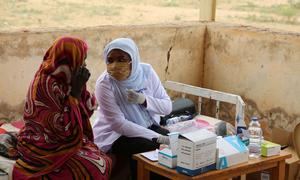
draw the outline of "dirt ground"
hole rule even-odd
[[[158,0],[154,1],[150,0],[112,0],[108,1],[102,0],[53,0],[49,1],[39,0],[0,0],[0,31],[5,31],[30,29],[64,28],[69,27],[73,28],[80,27],[87,27],[105,25],[143,24],[168,23],[177,23],[185,21],[197,21],[199,18],[199,0]],[[289,31],[300,32],[300,0],[217,0],[216,21],[233,23],[286,30]]]

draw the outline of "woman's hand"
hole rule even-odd
[[[71,95],[79,100],[80,100],[81,96],[82,89],[88,80],[90,76],[90,74],[89,70],[85,67],[81,67],[77,72],[73,73],[71,83]]]
[[[138,104],[142,104],[144,103],[146,99],[144,95],[145,94],[139,93],[137,92],[132,89],[128,90],[127,91],[127,100],[131,103]]]
[[[170,144],[169,137],[167,136],[162,135],[158,136],[158,138],[156,140],[156,142],[160,144],[164,144],[169,145]]]

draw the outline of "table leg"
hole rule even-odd
[[[246,180],[246,174],[240,176],[240,180]]]
[[[137,161],[137,180],[149,180],[149,176],[150,174],[148,170],[146,169],[145,168],[145,164],[141,161]]]
[[[285,160],[280,161],[278,162],[278,166],[277,167],[272,169],[272,173],[271,178],[275,180],[284,180],[285,176]]]

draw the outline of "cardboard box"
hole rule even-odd
[[[215,170],[216,168],[216,163],[212,164],[208,166],[192,170],[190,169],[185,168],[178,166],[176,168],[177,171],[184,174],[191,176],[195,176],[199,174],[204,173],[211,170]]]
[[[236,136],[228,136],[224,138],[221,138],[221,137],[217,139],[218,157],[217,162],[217,169],[222,169],[238,164],[243,163],[248,161],[249,157],[249,153],[248,149],[242,141]]]
[[[177,171],[192,176],[215,168],[216,156],[216,135],[213,133],[205,129],[195,131],[191,132],[182,134],[179,137],[178,144]]]
[[[265,140],[262,142],[261,149],[261,155],[267,157],[275,155],[279,155],[280,154],[281,146],[278,144]]]
[[[167,148],[163,148],[165,149],[160,150],[158,154],[158,163],[169,168],[175,168],[177,164],[177,155],[172,154],[172,153],[171,149]]]

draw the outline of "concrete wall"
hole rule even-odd
[[[63,35],[73,35],[86,39],[90,47],[87,63],[92,75],[88,85],[90,90],[94,91],[94,83],[105,67],[101,57],[101,52],[105,44],[115,38],[123,36],[132,37],[137,43],[140,49],[142,60],[153,65],[162,81],[171,80],[241,95],[246,103],[246,121],[248,122],[251,116],[256,115],[261,117],[266,139],[272,138],[278,142],[287,141],[296,123],[300,122],[300,38],[300,34],[293,33],[273,32],[268,30],[213,23],[188,23],[190,24],[170,25],[124,26],[109,26],[76,30],[58,30],[0,33],[0,119],[14,119],[16,115],[22,113],[24,99],[29,83],[38,67],[45,52],[56,37]],[[227,104],[221,104],[221,118],[233,122],[235,107]],[[210,105],[208,109],[213,109]]]
[[[162,81],[167,80],[172,80],[197,85],[202,84],[203,70],[203,49],[205,28],[205,24],[187,24],[181,25],[160,25],[138,26],[109,26],[76,30],[58,30],[15,32],[0,32],[0,119],[9,120],[19,118],[23,110],[24,100],[29,84],[40,64],[44,54],[56,38],[62,35],[71,35],[80,37],[86,40],[89,46],[87,65],[91,72],[91,77],[88,83],[88,88],[93,92],[95,83],[98,77],[105,69],[105,65],[102,59],[102,51],[106,43],[117,37],[130,37],[134,39],[139,47],[142,61],[152,64]]]
[[[282,141],[283,135],[277,135],[280,131],[292,132],[296,124],[300,122],[300,34],[273,32],[266,30],[245,27],[216,24],[209,24],[207,28],[205,48],[204,86],[209,88],[241,95],[246,103],[246,121],[253,115],[261,116],[265,137],[271,137],[276,141]]]

